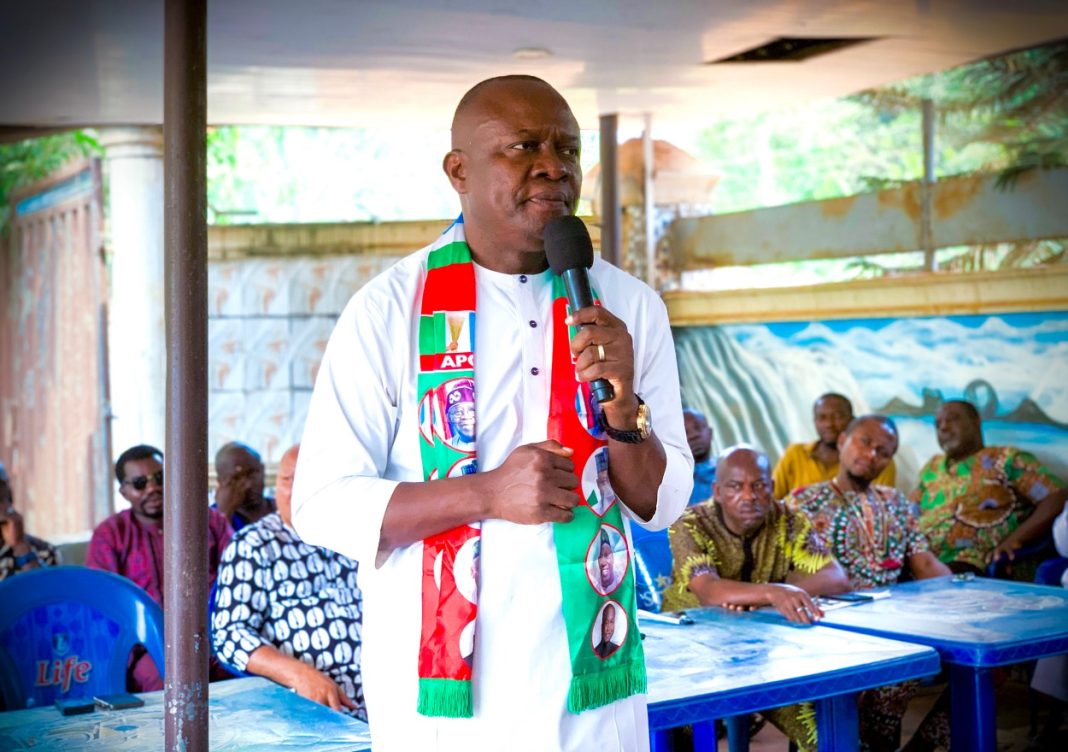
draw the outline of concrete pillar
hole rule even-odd
[[[162,130],[156,127],[101,128],[100,141],[104,147],[108,196],[107,232],[110,238],[109,330],[108,334],[113,453],[117,455],[134,444],[145,443],[163,448],[165,433],[165,359],[163,223],[164,201]]]

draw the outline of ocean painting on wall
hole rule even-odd
[[[973,402],[982,413],[986,445],[1013,445],[1031,451],[1063,478],[1068,479],[1068,311],[993,315],[860,319],[677,328],[675,334],[684,403],[706,413],[715,431],[716,449],[746,441],[767,450],[774,463],[788,443],[815,440],[810,408],[815,397],[827,391],[841,392],[853,400],[855,413],[880,412],[895,418],[902,436],[897,458],[898,486],[907,491],[914,487],[919,467],[939,451],[933,419],[943,401],[963,398]]]

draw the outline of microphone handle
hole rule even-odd
[[[581,266],[565,270],[561,277],[564,283],[569,305],[572,311],[591,306],[594,304],[591,286],[589,280],[587,269]],[[610,401],[614,398],[614,389],[608,380],[600,378],[591,381],[591,390],[600,404]]]

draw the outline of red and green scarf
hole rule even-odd
[[[636,619],[633,570],[619,503],[608,481],[608,446],[598,425],[599,406],[586,385],[575,381],[565,290],[559,277],[553,277],[553,345],[550,406],[547,436],[574,450],[573,460],[582,485],[574,490],[582,499],[571,522],[553,524],[572,672],[568,697],[568,711],[576,713],[647,691],[644,658]],[[425,481],[477,472],[474,353],[476,318],[475,273],[461,218],[442,235],[429,253],[419,329],[420,370],[418,380],[421,457]],[[475,625],[478,607],[478,574],[481,527],[477,522],[440,533],[423,540],[422,605],[418,713],[428,716],[467,717],[473,716],[472,669]]]

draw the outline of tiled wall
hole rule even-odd
[[[259,450],[267,463],[276,463],[285,449],[300,439],[310,396],[320,361],[335,321],[352,294],[373,277],[396,261],[398,256],[372,255],[330,256],[297,256],[209,261],[209,458],[226,442],[239,439]]]

